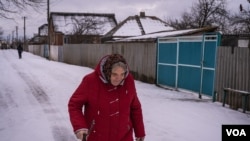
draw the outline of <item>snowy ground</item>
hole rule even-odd
[[[47,60],[24,51],[22,59],[18,59],[18,55],[16,50],[0,50],[0,140],[7,141],[76,141],[68,116],[67,105],[69,98],[80,82],[83,76],[92,71],[91,68],[76,66]],[[145,141],[221,141],[221,128],[222,124],[250,124],[250,117],[249,112],[245,114],[239,111],[232,110],[226,107],[222,107],[221,103],[214,103],[209,100],[199,100],[197,95],[181,92],[171,91],[160,88],[154,85],[136,81],[137,91],[143,107],[143,111],[146,130],[147,135]]]

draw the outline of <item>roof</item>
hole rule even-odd
[[[192,29],[179,30],[165,31],[157,33],[150,34],[138,36],[126,38],[118,40],[117,41],[117,42],[121,42],[136,41],[154,41],[158,38],[164,37],[168,37],[181,36],[187,35],[202,34],[206,32],[215,32],[218,27],[206,27],[202,28]]]
[[[124,38],[128,37],[144,35],[158,32],[163,31],[168,31],[173,30],[173,28],[168,26],[167,25],[165,22],[158,18],[154,16],[145,16],[145,13],[141,11],[140,16],[136,15],[134,16],[130,16],[126,19],[120,23],[118,25],[105,35],[106,38],[108,38],[112,37],[113,39],[120,38]]]
[[[39,36],[47,36],[48,34],[48,24],[44,24],[42,25],[38,28],[38,32]]]
[[[92,35],[103,35],[107,33],[109,31],[116,26],[117,26],[117,22],[114,14],[94,13],[70,13],[56,12],[52,12],[51,15],[52,20],[52,24],[54,27],[54,31],[56,32],[60,32],[66,35],[69,35],[74,33],[74,31],[76,24],[80,25],[86,24],[86,21],[88,21],[88,19],[94,21],[96,21],[97,28],[94,30],[90,30],[92,31],[85,32],[85,35],[89,34]]]

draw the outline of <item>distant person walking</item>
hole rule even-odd
[[[17,48],[19,57],[20,60],[22,57],[23,48],[21,44],[19,44]]]

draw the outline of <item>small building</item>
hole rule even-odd
[[[246,47],[250,48],[250,34],[223,34],[222,36],[222,40],[221,42],[222,46],[235,47],[244,47],[248,48]]]
[[[8,49],[8,45],[6,41],[0,39],[0,49]]]
[[[120,23],[114,28],[107,33],[103,38],[103,41],[114,41],[126,38],[139,36],[146,35],[159,32],[166,31],[170,31],[175,30],[171,27],[167,26],[166,22],[165,22],[157,17],[153,16],[146,16],[145,12],[140,12],[140,15],[130,16]]]
[[[96,13],[69,13],[57,12],[54,12],[50,13],[50,41],[51,45],[75,44],[88,43],[101,43],[101,38],[109,31],[113,28],[117,26],[117,22],[114,14]]]
[[[38,28],[38,35],[41,36],[47,36],[48,34],[48,24],[44,24]]]
[[[34,35],[34,37],[29,40],[29,44],[37,45],[42,44],[47,44],[48,42],[47,43],[48,33],[48,24],[45,24],[41,25],[38,29],[38,34]]]

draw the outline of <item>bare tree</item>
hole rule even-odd
[[[191,15],[189,13],[185,12],[182,14],[182,15],[180,20],[176,19],[169,19],[166,21],[168,25],[176,29],[177,30],[186,29],[193,28],[195,27],[192,22],[193,21]]]
[[[247,8],[242,6],[242,4],[240,4],[238,13],[233,14],[233,16],[231,18],[231,23],[233,27],[233,32],[240,33],[249,33],[250,31],[250,7]],[[247,0],[249,4],[250,4],[250,0]]]
[[[20,9],[21,10],[25,10],[28,7],[32,7],[33,9],[37,9],[43,5],[47,4],[46,3],[46,0],[0,0],[0,18],[5,18],[9,19],[9,14],[11,14],[18,13]]]
[[[96,18],[89,16],[91,17],[86,17],[79,19],[76,18],[72,18],[73,30],[72,35],[99,35],[103,33],[103,29],[105,22],[98,18]]]
[[[170,19],[166,21],[169,25],[177,29],[178,29],[199,28],[208,26],[212,26],[212,25],[220,27],[221,30],[223,30],[227,19],[228,17],[228,13],[225,7],[227,5],[226,4],[225,0],[198,0],[198,2],[194,3],[192,7],[191,8],[190,12],[184,12],[181,17],[180,20],[174,19],[175,20]]]

